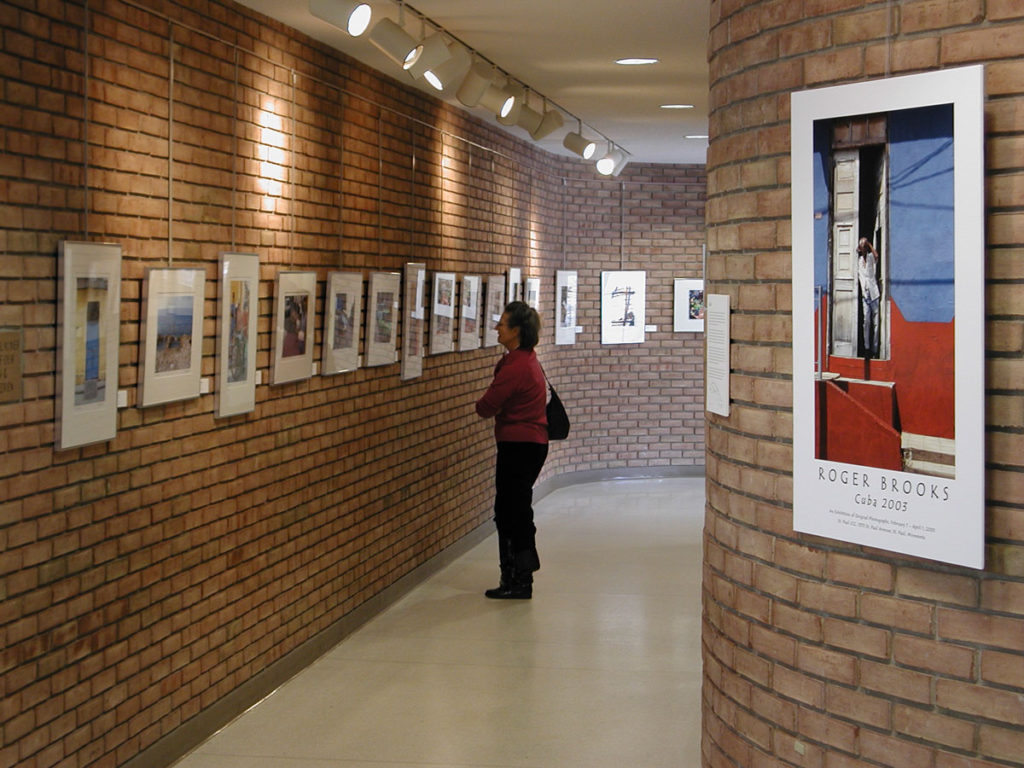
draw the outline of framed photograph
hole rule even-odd
[[[506,304],[523,299],[523,293],[522,272],[521,268],[513,267],[508,269],[508,280],[506,292]]]
[[[424,320],[425,263],[407,263],[404,272],[404,320],[402,340],[401,380],[407,380],[422,376]]]
[[[435,273],[433,283],[433,295],[430,340],[430,354],[439,354],[453,351],[453,335],[455,323],[455,273]]]
[[[61,450],[112,439],[116,436],[122,251],[120,245],[62,241],[59,246],[58,271],[57,343],[55,430],[55,448]]]
[[[177,268],[152,268],[147,270],[143,299],[143,316],[139,407],[148,407],[176,401],[200,396],[203,313],[205,290],[205,274],[204,270]]]
[[[606,271],[601,273],[601,344],[641,343],[645,341],[645,321],[646,273],[642,271]]]
[[[558,270],[556,274],[556,307],[555,340],[556,345],[570,345],[575,344],[577,329],[577,303],[578,275],[575,270]]]
[[[310,378],[313,373],[313,356],[316,302],[316,271],[284,271],[277,274],[273,334],[273,346],[274,350],[271,383],[277,385]]]
[[[500,275],[491,275],[486,277],[486,302],[483,323],[483,347],[492,347],[498,345],[496,325],[500,319],[506,305],[505,296],[505,278]]]
[[[540,293],[540,277],[531,277],[526,279],[525,284],[525,294],[524,301],[535,310],[539,311],[540,307],[539,303]]]
[[[704,281],[697,279],[674,278],[674,318],[673,331],[678,332],[703,332],[705,312]]]
[[[326,290],[325,307],[325,321],[321,367],[321,374],[328,375],[356,370],[359,366],[359,346],[362,321],[363,283],[362,272],[329,272]]]
[[[215,414],[218,419],[255,410],[257,328],[259,289],[259,258],[257,254],[222,253],[219,262],[219,278],[215,402]]]
[[[984,252],[983,66],[974,66],[793,93],[791,121],[792,135],[794,483],[794,530],[973,568],[984,567],[984,368]]]
[[[370,277],[367,325],[366,366],[377,366],[390,364],[396,362],[396,347],[401,275],[396,272],[373,272]]]
[[[459,332],[459,351],[466,351],[477,349],[481,346],[480,332],[481,296],[482,281],[480,276],[464,276],[462,282],[461,305]]]

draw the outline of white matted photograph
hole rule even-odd
[[[540,285],[541,281],[539,277],[526,278],[525,285],[525,294],[524,301],[535,310],[540,311]]]
[[[575,270],[557,270],[556,275],[556,308],[555,345],[575,345],[577,326],[577,309],[578,275]]]
[[[614,344],[643,343],[645,339],[646,305],[646,271],[606,271],[601,273],[601,344]]]
[[[55,428],[55,447],[60,450],[113,439],[116,435],[117,421],[118,355],[120,335],[121,245],[61,241],[59,246],[58,267],[57,354]]]
[[[794,528],[798,531],[973,568],[984,567],[984,246],[983,120],[984,68],[975,66],[793,93],[792,132],[794,483]]]
[[[401,284],[401,274],[396,272],[373,272],[370,277],[367,319],[366,366],[380,366],[397,362],[397,328],[399,320],[399,303]]]
[[[459,351],[468,351],[478,349],[481,345],[480,323],[481,307],[481,290],[482,282],[480,276],[464,276],[462,282],[460,321],[459,326]]]
[[[505,296],[505,278],[500,275],[489,275],[486,279],[486,292],[484,316],[482,323],[483,327],[483,347],[491,347],[498,345],[496,326],[500,319],[506,305]]]
[[[506,303],[510,303],[514,301],[519,301],[523,299],[522,269],[518,267],[510,267],[507,273],[507,285],[505,293],[506,299]]]
[[[430,322],[430,354],[439,354],[453,351],[454,346],[453,337],[455,326],[455,287],[456,279],[454,273],[435,273],[433,283],[432,314]]]
[[[422,376],[424,349],[423,345],[424,323],[424,297],[426,269],[424,263],[406,263],[404,273],[404,320],[402,336],[401,380],[408,380]]]
[[[219,262],[218,306],[215,402],[214,411],[217,419],[253,411],[255,407],[257,326],[259,290],[259,256],[251,253],[222,253]]]
[[[200,396],[203,316],[205,293],[205,271],[197,269],[177,268],[152,268],[147,270],[144,286],[141,364],[139,391],[140,407],[148,407]]]
[[[271,383],[277,385],[311,378],[313,374],[313,356],[316,304],[316,271],[284,271],[277,274],[273,335],[273,363]]]
[[[329,273],[326,287],[325,316],[321,370],[321,375],[330,375],[357,370],[359,365],[360,330],[362,326],[363,279],[362,272],[337,271]]]
[[[678,332],[703,332],[704,328],[705,308],[704,281],[699,279],[674,278],[674,316],[673,331]]]

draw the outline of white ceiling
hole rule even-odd
[[[708,0],[421,0],[414,0],[404,11],[405,28],[415,39],[433,31],[412,9],[436,23],[519,82],[584,122],[584,134],[599,140],[602,135],[628,151],[633,161],[663,163],[705,163],[707,140],[684,138],[688,135],[708,133],[708,73],[706,57],[709,19]],[[245,5],[332,46],[390,76],[417,85],[434,96],[439,94],[421,81],[415,81],[382,54],[363,36],[355,38],[310,14],[307,0],[238,0]],[[368,0],[374,11],[372,24],[384,16],[399,20],[398,4],[393,0]],[[538,144],[548,151],[567,154],[560,143],[566,132],[578,127],[568,118],[564,128]],[[622,57],[652,57],[661,60],[656,65],[627,67],[613,63]],[[670,110],[659,108],[664,103],[692,103],[694,109]],[[497,125],[497,121],[480,107],[470,111]],[[529,138],[522,128],[507,128],[520,138]],[[541,100],[533,95],[531,105],[539,109]],[[450,94],[444,99],[464,109]]]

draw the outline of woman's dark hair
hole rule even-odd
[[[538,342],[541,325],[539,314],[534,309],[524,302],[520,301],[515,301],[508,304],[505,308],[505,312],[509,328],[519,328],[519,345],[521,349],[532,350]]]

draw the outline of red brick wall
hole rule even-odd
[[[867,766],[954,768],[1024,765],[1024,423],[1021,356],[1024,351],[1024,214],[1021,136],[1024,132],[1024,6],[1017,0],[929,0],[900,2],[752,0],[715,0],[711,5],[711,142],[708,165],[709,290],[731,294],[733,305],[733,416],[709,418],[704,617],[704,765],[715,768],[761,766],[827,768]],[[893,74],[986,61],[987,314],[987,568],[980,572],[793,533],[792,525],[789,93],[806,87],[883,77],[888,63]]]
[[[423,378],[402,383],[397,365],[259,389],[254,414],[214,419],[212,396],[143,410],[136,406],[142,284],[147,267],[196,265],[207,272],[203,374],[213,378],[217,258],[225,250],[255,251],[261,256],[258,368],[269,373],[273,280],[281,268],[316,270],[321,297],[328,270],[398,269],[408,260],[426,261],[428,269],[488,275],[515,266],[543,280],[543,361],[574,417],[573,438],[553,448],[545,477],[574,470],[699,465],[703,458],[700,338],[671,333],[672,277],[700,275],[703,232],[704,168],[631,166],[615,181],[597,181],[591,169],[552,156],[230,4],[96,1],[83,3],[0,1],[0,326],[24,332],[22,400],[0,406],[0,733],[0,766],[114,766],[125,762],[490,518],[493,449],[490,425],[476,419],[471,405],[488,383],[498,349],[426,358]],[[119,412],[116,440],[60,453],[53,450],[57,243],[64,239],[118,242],[124,248],[119,385],[131,404]],[[647,268],[653,332],[644,346],[600,347],[598,293],[600,269]],[[582,335],[574,348],[553,346],[554,272],[562,267],[580,271]],[[260,121],[279,119],[280,169],[262,169]],[[260,173],[282,181],[269,194]],[[318,306],[316,348],[319,354],[323,307]]]

